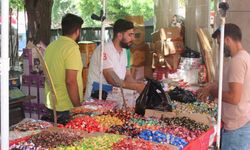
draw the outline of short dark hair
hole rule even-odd
[[[116,37],[116,35],[120,32],[125,32],[130,29],[133,29],[134,27],[133,23],[130,21],[122,19],[119,19],[114,23],[113,30],[114,37]]]
[[[230,37],[235,41],[241,41],[242,39],[242,33],[240,28],[235,24],[231,23],[227,23],[226,25],[225,23],[225,38],[226,36]],[[220,37],[221,30],[219,27],[212,35],[212,36],[214,39],[218,37],[219,35]]]
[[[70,35],[74,33],[77,29],[81,28],[81,27],[83,23],[84,22],[82,18],[76,15],[69,13],[65,15],[64,15],[62,19],[61,26],[62,24],[62,34],[65,35]]]

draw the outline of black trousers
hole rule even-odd
[[[68,122],[70,118],[70,114],[69,111],[56,111],[57,117],[57,121],[59,124],[63,124],[64,125]],[[49,111],[48,115],[46,115],[42,116],[41,120],[49,121],[50,122],[54,122],[54,117],[53,110],[47,108],[48,113]]]

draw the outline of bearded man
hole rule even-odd
[[[110,84],[113,86],[118,86],[118,87],[122,86],[123,88],[135,90],[140,92],[144,89],[145,85],[137,82],[133,79],[131,74],[129,68],[127,68],[128,63],[127,60],[127,54],[126,49],[131,46],[135,37],[134,26],[132,22],[123,19],[119,19],[114,23],[113,30],[113,38],[111,42],[105,43],[103,55],[103,73],[101,76],[104,84]],[[92,86],[93,82],[99,82],[100,76],[101,45],[94,50],[94,51],[90,61],[88,76],[87,86],[85,96],[85,100],[91,99]]]

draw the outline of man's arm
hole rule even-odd
[[[208,100],[208,98],[211,94],[211,90],[217,87],[217,83],[216,82],[212,82],[214,83],[211,83],[207,85],[206,86],[201,88],[196,91],[197,98],[200,100],[204,101]]]
[[[241,95],[242,95],[243,87],[244,82],[246,82],[248,81],[245,81],[245,77],[247,69],[248,68],[246,64],[245,59],[239,59],[241,58],[235,59],[237,58],[230,60],[230,65],[228,71],[228,80],[227,82],[229,89],[228,91],[222,93],[222,100],[227,103],[234,105],[236,105],[240,103]]]
[[[241,98],[242,90],[242,84],[240,83],[231,82],[233,83],[229,83],[229,92],[223,92],[222,95],[222,100],[227,103],[229,103],[235,105],[239,104]]]
[[[242,92],[242,84],[240,83],[232,82],[227,84],[229,84],[229,91],[225,92],[227,91],[222,92],[222,101],[233,105],[237,105],[240,101]],[[214,97],[218,97],[218,87],[211,89],[211,93]]]
[[[103,74],[108,83],[114,86],[116,86],[120,87],[122,85],[123,88],[131,89],[132,90],[137,90],[138,92],[142,92],[145,86],[145,85],[141,83],[131,82],[127,82],[125,79],[125,81],[120,79],[113,70],[112,68],[108,68],[110,69],[105,69],[103,70]]]
[[[72,70],[66,69],[66,85],[68,93],[69,96],[72,103],[74,107],[80,106],[81,105],[80,103],[80,99],[78,87],[77,80],[77,70]]]
[[[130,82],[136,82],[132,76],[130,69],[128,69],[126,70],[125,81]]]

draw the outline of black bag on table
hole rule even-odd
[[[174,100],[178,101],[182,103],[192,103],[197,101],[196,97],[195,96],[192,92],[179,87],[176,87],[176,88],[170,91],[168,92],[170,93],[168,93],[171,99]]]
[[[144,89],[138,98],[137,97],[136,103],[135,112],[140,115],[144,116],[145,112],[145,109],[153,109],[163,111],[172,111],[172,107],[170,98],[167,93],[166,95],[162,87],[160,82],[152,79],[147,79],[148,81]]]

